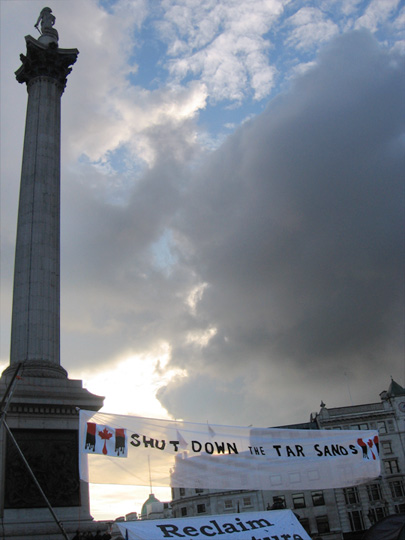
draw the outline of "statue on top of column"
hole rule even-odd
[[[52,12],[51,8],[45,6],[41,11],[36,23],[34,26],[39,31],[41,35],[38,41],[48,44],[51,42],[58,43],[58,34],[57,29],[53,28],[56,19]],[[41,22],[41,29],[39,29],[39,25]]]
[[[55,18],[50,7],[44,7],[41,11],[37,20],[34,26],[41,35],[36,39],[30,35],[25,36],[27,51],[26,55],[21,54],[20,57],[22,64],[19,69],[15,72],[17,80],[21,84],[25,83],[28,85],[35,79],[39,77],[49,77],[54,79],[59,85],[63,92],[67,82],[67,77],[72,70],[71,66],[76,62],[79,51],[76,49],[67,49],[59,48],[58,41],[58,31],[54,28]]]

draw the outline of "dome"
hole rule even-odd
[[[160,503],[160,502],[155,496],[153,493],[150,493],[148,498],[144,503],[142,506],[141,513],[141,519],[146,518],[148,514],[147,509],[148,506],[154,503]]]

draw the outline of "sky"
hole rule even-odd
[[[327,407],[376,402],[393,379],[405,386],[404,333],[404,288],[405,6],[396,0],[319,0],[59,0],[50,2],[61,47],[80,50],[62,98],[61,363],[72,379],[81,379],[89,390],[105,397],[105,412],[218,424],[267,427],[308,421],[311,412],[318,411],[322,399]],[[18,195],[27,92],[14,78],[25,48],[24,35],[40,36],[34,26],[44,2],[35,0],[0,0],[1,36],[1,371],[8,365]],[[96,519],[111,518],[140,508],[149,491],[91,485],[91,510]]]

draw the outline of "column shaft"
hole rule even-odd
[[[60,365],[60,127],[61,95],[63,90],[56,80],[44,75],[31,80],[28,85],[28,99],[21,179],[15,262],[10,364],[24,362],[36,361]]]

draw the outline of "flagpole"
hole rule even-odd
[[[150,490],[151,495],[152,493],[152,483],[151,474],[150,461],[150,457],[148,454],[148,462],[149,476]]]

